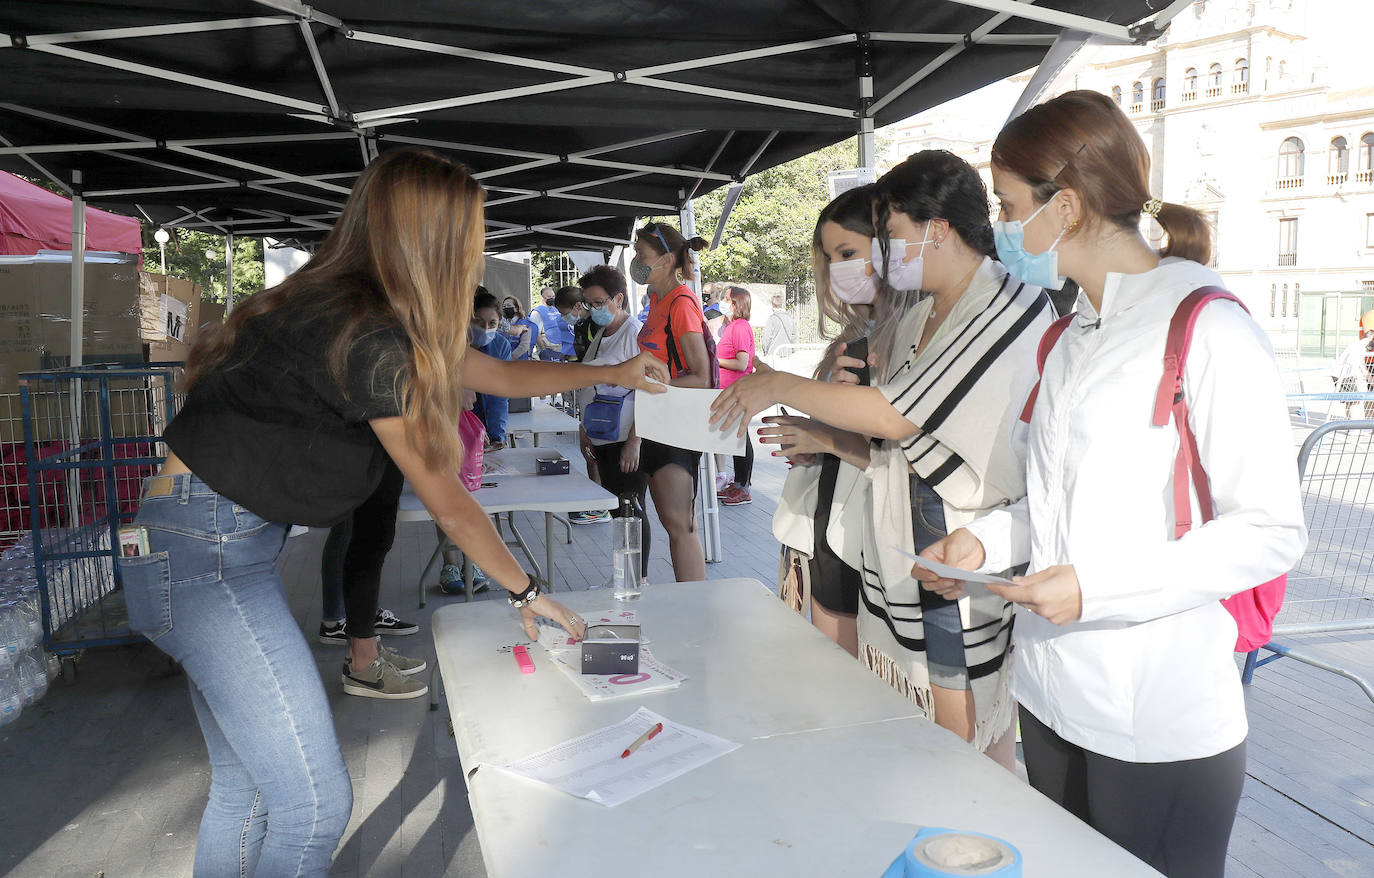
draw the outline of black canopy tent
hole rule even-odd
[[[453,154],[474,169],[487,189],[487,249],[600,249],[626,244],[636,216],[681,212],[685,232],[692,232],[691,197],[849,137],[858,136],[858,166],[874,165],[874,129],[1047,61],[1041,72],[1065,62],[1087,38],[1122,43],[1150,40],[1189,0],[705,0],[690,3],[620,0],[616,3],[482,0],[328,0],[316,7],[290,0],[9,0],[0,7],[0,168],[44,176],[73,194],[72,363],[81,363],[85,200],[141,214],[151,223],[216,231],[226,236],[226,273],[232,290],[232,236],[244,233],[306,244],[328,232],[363,165],[392,145],[422,145]],[[708,559],[720,554],[713,493],[704,492]],[[1022,102],[1044,84],[1038,73]]]
[[[678,211],[690,197],[858,133],[862,164],[871,164],[872,130],[1036,64],[1065,27],[1119,42],[1147,39],[1186,1],[1157,0],[928,0],[787,0],[676,3],[629,0],[612,4],[331,0],[314,8],[292,0],[9,0],[0,12],[0,167],[70,185],[76,171],[84,199],[144,214],[152,222],[308,242],[327,231],[363,164],[391,144],[421,144],[452,153],[476,170],[487,189],[490,249],[579,248],[608,250],[626,240],[634,216]]]

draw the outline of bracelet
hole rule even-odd
[[[529,586],[523,591],[518,594],[512,593],[508,598],[509,602],[511,606],[518,609],[524,607],[542,594],[538,581],[531,576]]]

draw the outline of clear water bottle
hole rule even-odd
[[[36,654],[36,650],[29,650],[21,655],[15,666],[15,680],[20,690],[24,707],[28,707],[45,695],[49,686],[44,665]]]
[[[0,727],[7,725],[18,719],[23,707],[23,700],[21,691],[15,680],[13,672],[0,673]]]
[[[28,636],[27,624],[20,616],[17,602],[10,600],[0,602],[0,672],[4,672],[13,667],[21,652],[26,648],[25,644]]]
[[[613,566],[612,575],[613,596],[616,600],[625,601],[637,600],[641,595],[643,587],[642,565],[641,521],[628,500],[622,500],[620,516],[611,521],[614,541],[612,559]]]

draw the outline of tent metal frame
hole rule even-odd
[[[299,174],[209,151],[203,147],[357,139],[360,146],[360,169],[378,153],[378,142],[407,143],[519,159],[511,164],[478,173],[479,180],[492,181],[551,165],[567,164],[616,172],[594,180],[544,190],[487,185],[504,196],[488,202],[491,207],[538,199],[572,201],[665,213],[679,211],[704,181],[740,183],[779,132],[763,132],[764,141],[752,158],[732,174],[714,169],[724,144],[704,169],[611,160],[606,154],[700,132],[679,131],[562,154],[517,150],[378,132],[376,127],[441,110],[621,82],[673,92],[687,92],[740,104],[784,108],[825,119],[853,119],[860,165],[874,164],[874,115],[974,45],[1049,46],[1059,39],[1055,34],[997,34],[991,32],[1014,19],[1080,32],[1098,41],[1129,43],[1150,39],[1191,0],[1177,0],[1153,16],[1132,27],[1034,5],[1026,0],[946,0],[953,3],[994,13],[983,24],[967,33],[877,32],[845,33],[623,70],[570,64],[352,28],[341,19],[294,0],[253,0],[278,14],[19,36],[0,33],[0,50],[29,50],[248,99],[285,110],[288,115],[334,126],[318,133],[159,140],[12,103],[0,107],[113,138],[105,141],[15,145],[0,132],[0,156],[16,155],[70,192],[75,189],[41,165],[39,156],[86,151],[133,160],[138,150],[166,150],[240,174],[222,176],[167,162],[148,163],[200,182],[95,190],[85,197],[108,198],[247,188],[338,209],[342,203],[280,187],[291,183],[342,197],[350,190],[322,175]],[[348,40],[556,74],[549,82],[349,112],[337,93],[316,39],[315,27],[329,27]],[[118,58],[89,49],[86,44],[160,36],[215,32],[286,26],[298,31],[304,52],[309,55],[319,98],[309,99]],[[672,74],[783,55],[853,45],[859,62],[854,105],[839,106],[781,98],[740,89],[711,88],[670,78]],[[873,43],[916,43],[948,46],[935,59],[882,95],[876,95],[868,53]],[[582,192],[629,179],[634,175],[679,177],[694,181],[676,205]],[[629,241],[567,230],[566,226],[595,220],[591,215],[570,222],[493,228],[493,240],[534,234],[623,246]],[[297,224],[295,215],[286,213],[272,233],[286,235],[319,232],[321,219]]]

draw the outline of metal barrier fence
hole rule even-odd
[[[22,497],[29,517],[34,570],[42,601],[45,647],[60,654],[72,654],[82,648],[129,642],[140,638],[129,629],[118,567],[120,525],[131,521],[137,511],[142,480],[155,471],[167,454],[160,437],[182,402],[176,389],[181,364],[152,364],[142,367],[77,367],[22,374],[20,395],[27,490]]]
[[[1309,546],[1295,569],[1288,575],[1286,596],[1270,642],[1261,649],[1273,654],[1260,660],[1258,650],[1247,655],[1243,680],[1248,685],[1257,668],[1285,656],[1353,680],[1374,702],[1374,686],[1355,670],[1282,642],[1293,636],[1367,630],[1374,630],[1374,590],[1371,586],[1374,564],[1374,420],[1338,420],[1320,425],[1305,438],[1298,455],[1304,513],[1309,533]],[[1302,394],[1297,397],[1331,397],[1360,406],[1374,399],[1374,393],[1350,394]]]

